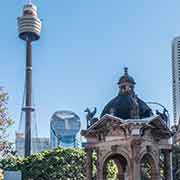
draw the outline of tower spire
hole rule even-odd
[[[32,4],[32,0],[28,0],[28,4]]]

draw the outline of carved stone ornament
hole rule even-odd
[[[117,127],[114,127],[110,128],[110,129],[107,135],[108,136],[125,136],[125,130],[123,128]]]
[[[118,145],[113,145],[112,147],[111,145],[111,149],[113,152],[117,152],[118,148]]]

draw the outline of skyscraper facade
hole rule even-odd
[[[174,124],[177,125],[179,121],[180,117],[180,36],[175,38],[174,39],[172,45],[172,65],[173,81],[173,110],[174,120]]]
[[[49,138],[43,137],[33,137],[31,140],[31,154],[39,153],[40,152],[45,150],[49,150],[50,148],[50,142]],[[16,133],[16,138],[15,142],[16,150],[16,154],[21,157],[24,157],[25,147],[25,138],[23,133]]]
[[[53,115],[50,122],[50,141],[51,147],[52,149],[60,146],[63,147],[77,147],[77,135],[80,129],[80,125],[81,125],[79,116],[74,113],[75,112],[69,111],[58,111],[53,114]]]

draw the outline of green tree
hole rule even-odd
[[[19,170],[26,174],[28,178],[32,178],[34,180],[84,180],[85,178],[85,154],[84,150],[80,149],[68,149],[58,148],[50,151],[46,151],[36,154],[35,154],[27,158],[9,157],[6,158],[0,161],[0,167],[4,170]],[[108,178],[112,180],[115,179],[116,171],[114,164],[110,164],[111,168],[110,166],[108,175],[109,174]],[[96,159],[94,156],[94,160]],[[94,166],[95,168],[95,163]]]
[[[13,123],[13,121],[11,120],[7,111],[7,105],[8,97],[7,92],[6,94],[2,88],[0,88],[0,155],[1,157],[6,155],[10,153],[11,151],[12,153],[12,142],[11,144],[8,140],[8,129]]]
[[[107,164],[107,178],[106,176],[107,180],[117,180],[117,177],[118,169],[114,161],[112,160],[110,160]]]
[[[84,151],[83,151],[79,149],[67,149],[60,148],[50,151],[45,151],[41,153],[35,154],[27,158],[21,159],[23,158],[13,157],[8,157],[4,159],[0,162],[0,168],[4,169],[5,170],[21,170],[28,178],[32,178],[34,180],[84,180],[84,172],[85,155]]]

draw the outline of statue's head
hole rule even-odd
[[[89,108],[87,108],[83,111],[85,112],[89,112]]]

